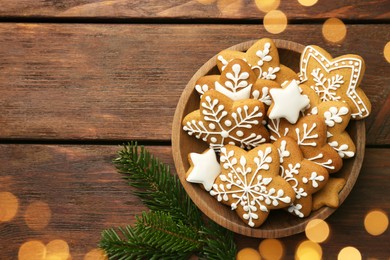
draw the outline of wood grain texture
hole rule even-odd
[[[0,24],[0,61],[0,139],[31,139],[126,140],[130,139],[147,140],[170,140],[173,115],[180,95],[189,80],[202,64],[221,50],[244,41],[265,37],[271,37],[294,41],[305,45],[316,44],[326,49],[335,56],[347,53],[358,53],[366,60],[367,70],[361,85],[373,104],[372,115],[366,120],[368,144],[390,144],[390,130],[386,116],[390,108],[385,105],[390,89],[388,83],[390,79],[388,65],[383,56],[383,49],[390,36],[388,25],[347,25],[348,33],[345,41],[340,46],[325,42],[321,33],[321,25],[289,25],[284,33],[276,36],[268,34],[260,25],[136,25],[50,24],[14,24]],[[385,122],[376,121],[377,116],[383,117]]]
[[[0,164],[3,168],[0,172],[0,192],[9,191],[18,197],[20,206],[17,216],[9,222],[0,223],[0,237],[1,259],[16,259],[18,249],[23,242],[33,239],[41,240],[45,244],[54,239],[64,239],[69,245],[73,259],[82,259],[85,254],[97,245],[102,230],[114,226],[121,226],[134,223],[134,216],[140,214],[145,208],[136,197],[131,194],[131,190],[116,172],[111,162],[120,146],[82,146],[60,145],[0,145]],[[331,238],[322,245],[324,259],[336,259],[339,251],[346,246],[354,246],[359,249],[364,258],[386,259],[390,253],[388,246],[390,230],[377,237],[372,237],[364,230],[363,221],[365,214],[372,209],[381,209],[390,212],[390,202],[388,198],[390,194],[389,175],[390,163],[382,159],[390,157],[390,149],[367,149],[363,167],[357,182],[349,196],[339,209],[327,219],[331,229]],[[48,226],[39,232],[29,229],[24,220],[25,209],[30,203],[37,200],[46,202],[50,207],[52,216]],[[296,247],[305,237],[301,234],[281,239],[286,248],[286,259],[292,259]],[[170,147],[147,147],[156,156],[173,167],[173,163]],[[261,240],[236,235],[236,240],[240,248],[249,246],[256,247]]]
[[[255,0],[211,0],[207,1],[203,0],[169,0],[165,1],[151,0],[106,0],[102,1],[94,0],[72,0],[50,1],[10,0],[3,0],[0,7],[0,16],[5,17],[37,17],[106,18],[110,19],[125,18],[156,18],[207,19],[253,19],[257,20],[263,18],[265,14],[257,8]],[[349,20],[382,19],[390,19],[390,13],[387,0],[359,1],[349,0],[343,1],[329,0],[327,1],[320,1],[315,5],[311,7],[305,7],[299,4],[298,1],[281,1],[279,9],[285,12],[290,20],[301,19],[322,19],[332,17],[336,17]]]

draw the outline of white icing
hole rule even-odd
[[[332,170],[336,169],[335,168],[332,164],[333,163],[332,159],[328,159],[328,160],[324,162],[319,162],[315,160],[322,159],[324,157],[322,153],[320,153],[315,156],[311,158],[306,158],[309,160],[325,168]]]
[[[220,158],[222,166],[228,173],[222,173],[218,176],[222,182],[220,185],[214,184],[209,194],[216,197],[218,201],[231,201],[230,207],[234,211],[237,207],[241,206],[245,212],[242,216],[243,219],[248,220],[248,225],[252,227],[256,224],[252,221],[259,218],[258,211],[267,212],[270,205],[278,206],[280,201],[286,203],[291,203],[291,198],[285,195],[282,189],[277,190],[267,186],[273,181],[273,177],[263,177],[262,171],[268,171],[272,162],[272,158],[270,155],[272,151],[271,147],[267,147],[264,152],[261,149],[253,159],[256,168],[252,169],[248,164],[247,160],[243,155],[238,159],[234,157],[234,150],[228,151],[224,146],[221,150]],[[246,177],[249,173],[253,174],[251,178]]]
[[[288,168],[285,169],[283,166],[280,166],[282,171],[281,170],[281,175],[291,186],[295,192],[295,196],[298,200],[302,197],[307,197],[307,192],[302,188],[298,188],[299,182],[297,178],[299,174],[300,167],[301,167],[300,163],[295,163],[297,164],[288,164]]]
[[[298,119],[300,111],[306,107],[310,102],[307,96],[301,94],[299,90],[298,83],[296,80],[292,80],[290,84],[285,88],[274,88],[269,90],[274,102],[274,104],[268,118],[273,119],[284,118],[288,120],[291,124],[295,124]]]
[[[268,62],[272,60],[272,56],[269,55],[270,51],[271,44],[268,42],[264,44],[264,48],[263,50],[259,50],[256,52],[256,56],[258,56],[260,58],[257,63],[258,66],[263,66],[264,62]]]
[[[317,79],[313,78],[316,82],[316,86],[310,86],[320,94],[322,100],[328,99],[331,100],[339,100],[340,96],[336,91],[342,87],[337,84],[348,84],[347,88],[343,91],[352,102],[358,111],[352,114],[352,118],[360,117],[364,117],[369,114],[368,109],[356,91],[357,84],[357,80],[353,80],[360,78],[360,74],[362,71],[362,60],[354,57],[343,57],[337,58],[332,61],[330,61],[323,55],[311,46],[307,46],[304,50],[301,56],[300,69],[300,78],[302,83],[308,80],[308,77],[314,76],[311,73],[315,73]],[[350,78],[343,79],[338,73],[338,77],[334,76],[328,79],[324,76],[321,77],[321,68],[314,69],[313,71],[308,72],[307,69],[309,61],[311,58],[315,59],[322,67],[327,74],[335,70],[339,70],[341,69],[350,71]],[[337,62],[339,66],[334,66]],[[323,61],[320,61],[322,57]]]
[[[228,64],[228,61],[225,59],[224,58],[222,55],[220,55],[216,58],[222,63],[221,72],[225,69]]]
[[[280,163],[283,163],[284,162],[284,158],[290,156],[290,153],[287,149],[286,151],[286,146],[287,142],[284,140],[282,140],[281,143],[280,148],[279,146],[278,150],[280,161]]]
[[[264,71],[258,76],[261,76],[262,79],[273,80],[275,80],[277,76],[274,74],[280,71],[280,67],[270,67],[269,66],[268,71]]]
[[[325,122],[328,127],[332,127],[336,124],[338,124],[342,122],[342,118],[341,116],[348,114],[349,110],[347,107],[340,107],[340,109],[339,109],[336,107],[331,107],[326,111],[324,112]]]
[[[310,180],[311,182],[311,184],[313,188],[318,188],[319,185],[318,182],[321,182],[325,180],[325,177],[321,175],[319,175],[315,172],[312,172],[309,178],[309,179],[305,177],[302,178],[303,183],[307,184]]]
[[[269,106],[271,105],[272,101],[271,96],[269,94],[269,88],[267,87],[263,87],[261,92],[262,92],[260,97],[260,92],[259,90],[255,90],[251,93],[255,100],[256,99]]]
[[[352,151],[348,151],[349,147],[347,144],[343,144],[339,145],[340,144],[336,141],[331,141],[333,142],[329,142],[329,145],[334,149],[335,149],[341,158],[350,158],[354,156],[356,154]]]
[[[191,171],[186,179],[189,182],[194,183],[198,183],[202,184],[207,191],[210,191],[214,182],[216,178],[220,173],[221,169],[220,170],[220,165],[217,160],[215,152],[213,149],[209,149],[202,154],[194,153],[190,153],[190,158],[193,164],[193,166]]]
[[[248,83],[247,79],[249,79],[249,73],[241,70],[240,64],[234,64],[232,67],[233,74],[229,72],[225,74],[228,79],[222,86],[219,82],[215,82],[215,89],[221,93],[227,96],[233,100],[237,100],[248,99],[250,96],[252,85]]]
[[[197,84],[195,87],[196,90],[200,95],[201,96],[206,92],[209,90],[209,86],[207,84],[199,85]]]
[[[315,142],[304,142],[310,139],[314,139],[318,138],[318,134],[312,134],[312,133],[316,127],[317,126],[316,123],[313,123],[310,129],[308,129],[308,126],[305,122],[303,125],[303,132],[301,133],[301,132],[299,128],[295,128],[296,135],[297,137],[297,141],[298,145],[305,146],[313,146],[313,147],[317,146],[317,143]],[[301,137],[301,134],[303,135]]]
[[[228,113],[218,99],[213,99],[209,96],[205,96],[205,101],[201,103],[203,109],[202,112],[207,125],[213,124],[216,129],[206,128],[204,122],[193,120],[188,122],[183,126],[183,130],[187,131],[189,135],[193,135],[197,138],[206,141],[210,138],[214,137],[214,142],[210,143],[210,147],[217,151],[224,145],[225,139],[229,138],[238,143],[241,148],[253,148],[266,141],[266,139],[260,134],[251,133],[244,135],[245,132],[253,127],[261,124],[259,118],[263,116],[263,114],[258,106],[255,106],[251,109],[246,105],[236,108],[236,110],[230,113],[233,119],[233,123],[230,119],[227,119]],[[220,142],[215,141],[219,137]]]
[[[305,215],[301,212],[302,206],[302,205],[298,203],[299,204],[293,204],[295,203],[291,204],[288,208],[288,212],[292,213],[296,215],[301,218],[305,217],[303,216]]]

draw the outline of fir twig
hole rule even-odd
[[[138,147],[137,143],[130,143],[119,153],[119,157],[113,161],[119,173],[121,173],[130,186],[137,188],[134,194],[137,195],[148,208],[155,211],[163,211],[171,214],[172,218],[179,220],[188,219],[188,223],[198,228],[201,224],[201,215],[198,209],[192,202],[182,186],[178,178],[170,173],[169,166],[162,163],[152,155],[143,147]]]

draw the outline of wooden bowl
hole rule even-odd
[[[205,75],[212,74],[219,74],[216,64],[216,55],[201,67],[194,75],[188,83],[181,96],[176,109],[173,122],[172,139],[172,149],[174,161],[179,178],[186,191],[193,201],[204,214],[220,225],[234,232],[248,236],[262,238],[273,238],[289,236],[304,231],[306,224],[313,219],[325,219],[335,211],[333,208],[325,207],[311,213],[311,215],[305,218],[299,218],[283,210],[273,210],[265,222],[258,228],[252,228],[245,224],[230,207],[220,203],[199,185],[187,182],[185,178],[186,173],[190,166],[187,157],[189,153],[194,152],[201,153],[208,148],[208,144],[189,135],[183,130],[181,123],[185,115],[199,108],[200,97],[194,88],[196,80]],[[360,171],[364,155],[365,139],[365,126],[364,121],[351,121],[348,127],[348,131],[356,145],[357,150],[355,157],[344,161],[343,167],[341,171],[332,175],[336,177],[344,177],[346,180],[346,184],[339,194],[340,204],[345,200],[355,183]],[[303,45],[293,42],[282,40],[274,40],[279,51],[280,63],[286,65],[295,71],[299,71],[299,65],[300,55],[304,49]],[[231,47],[230,50],[246,51],[256,41],[249,41]]]

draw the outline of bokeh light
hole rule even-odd
[[[0,192],[0,222],[4,222],[12,220],[16,215],[18,211],[19,204],[18,199],[16,196],[9,192]]]
[[[84,260],[108,260],[108,258],[104,251],[104,250],[97,248],[90,250],[84,257]]]
[[[262,258],[269,260],[278,260],[283,258],[284,252],[284,247],[281,241],[277,239],[264,239],[259,245],[259,251]]]
[[[32,241],[25,242],[19,249],[18,256],[18,260],[44,260],[45,258],[46,252],[46,248],[44,244],[40,241],[36,240],[32,240]]]
[[[218,8],[222,14],[227,15],[233,16],[237,16],[243,5],[243,0],[218,0],[217,5]]]
[[[378,210],[373,210],[366,215],[364,220],[364,224],[366,231],[370,234],[374,236],[377,236],[383,234],[387,229],[389,224],[389,220],[388,217],[385,212]]]
[[[295,255],[295,259],[298,260],[321,260],[322,258],[322,249],[320,245],[316,243],[309,240],[306,240],[301,243],[298,247]]]
[[[305,232],[307,238],[312,241],[317,243],[321,243],[325,241],[328,237],[330,232],[328,224],[323,220],[319,219],[313,219],[306,225]]]
[[[258,9],[261,11],[266,13],[272,10],[274,10],[278,8],[280,4],[280,0],[255,0],[255,3]]]
[[[261,260],[261,258],[260,253],[256,250],[252,248],[244,248],[239,251],[237,255],[236,260]]]
[[[198,2],[204,5],[209,5],[214,3],[215,2],[217,1],[215,0],[195,0]]]
[[[45,228],[48,224],[51,218],[51,211],[47,203],[40,201],[35,201],[28,205],[24,215],[25,221],[29,228],[33,229],[34,230],[41,230]]]
[[[44,260],[49,260],[48,258],[63,260],[68,260],[69,256],[69,247],[66,241],[57,239],[58,240],[53,240],[49,242],[46,246],[46,259]]]
[[[282,32],[286,29],[287,25],[287,17],[282,11],[278,10],[272,10],[265,15],[264,20],[264,26],[267,31],[273,34],[278,34]]]
[[[319,0],[298,0],[299,3],[304,6],[311,6],[315,5],[318,1]]]
[[[388,63],[390,63],[390,41],[388,42],[387,43],[384,48],[384,56]]]
[[[322,29],[322,33],[325,39],[330,42],[334,43],[338,43],[342,42],[345,38],[346,37],[347,29],[345,25],[340,19],[336,18],[328,18],[323,25]]]
[[[362,257],[358,249],[354,248],[356,247],[349,246],[344,248],[339,252],[337,260],[361,260],[362,258]]]

